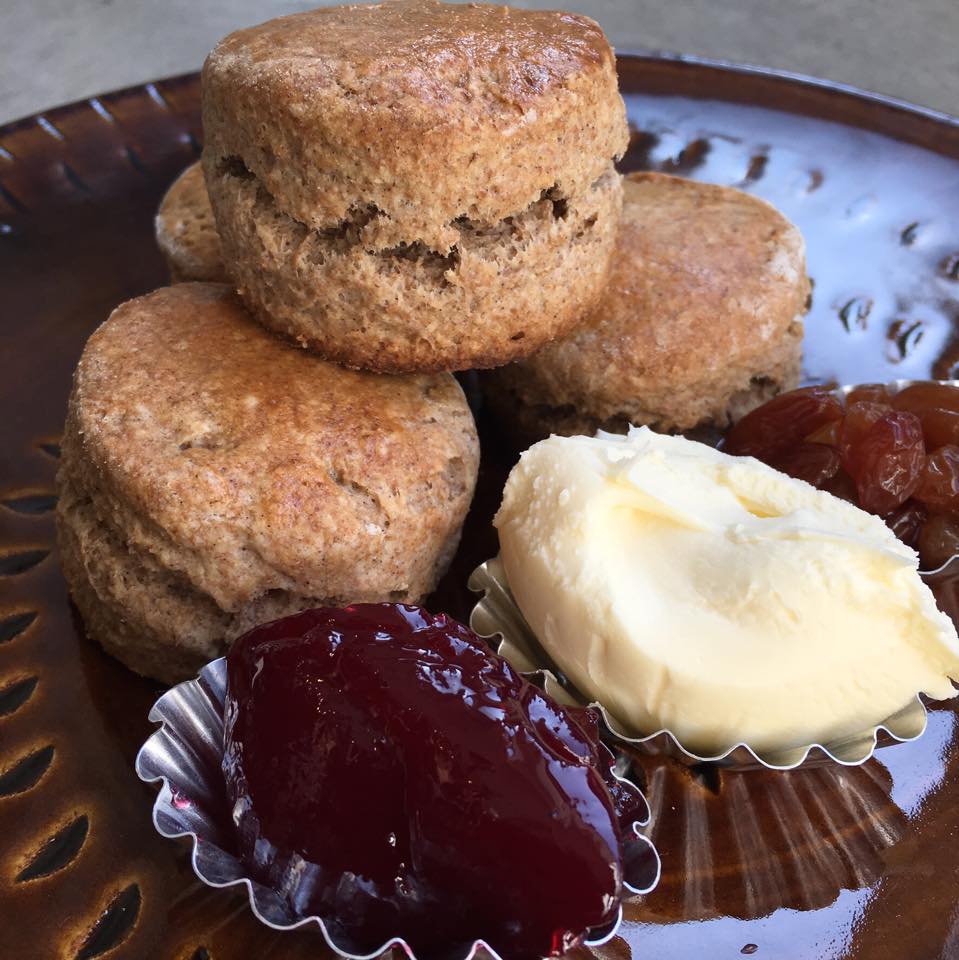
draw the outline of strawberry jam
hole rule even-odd
[[[600,744],[593,714],[561,707],[521,677],[463,624],[407,605],[363,604],[340,609],[315,609],[261,626],[237,640],[229,653],[224,772],[238,830],[239,853],[256,877],[280,893],[297,915],[319,915],[341,950],[369,954],[394,936],[404,939],[419,959],[450,956],[481,939],[508,960],[555,955],[578,943],[588,931],[616,921],[624,880],[624,841],[647,812],[641,793],[611,776],[611,754]]]

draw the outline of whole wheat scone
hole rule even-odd
[[[228,269],[250,308],[262,322],[341,364],[383,371],[436,370],[495,365],[527,354],[571,328],[597,299],[605,279],[621,204],[621,187],[611,165],[628,143],[624,106],[618,92],[613,53],[598,25],[583,16],[478,4],[446,4],[431,0],[397,0],[380,4],[326,8],[282,18],[228,36],[209,55],[203,70],[204,170]]]
[[[600,303],[576,332],[524,361],[484,374],[484,390],[489,404],[507,418],[516,437],[524,444],[556,432],[563,435],[592,434],[598,429],[623,431],[628,424],[646,424],[662,431],[683,431],[707,425],[723,428],[781,390],[793,388],[799,380],[804,315],[810,290],[805,268],[804,242],[798,229],[768,203],[738,190],[656,173],[635,173],[625,178],[623,215],[607,289]]]
[[[419,601],[432,590],[453,554],[472,495],[478,463],[478,442],[472,417],[457,381],[447,374],[386,377],[346,370],[277,340],[250,319],[235,295],[225,285],[188,283],[162,289],[120,306],[90,339],[76,371],[62,446],[57,523],[65,576],[90,634],[133,669],[170,683],[189,675],[254,623],[313,605],[369,601]]]
[[[162,199],[155,221],[155,233],[157,244],[167,263],[172,282],[195,281],[228,282],[229,278],[223,265],[219,239],[200,163],[196,162],[185,169],[170,187]]]

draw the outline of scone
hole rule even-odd
[[[89,634],[135,671],[170,683],[192,675],[202,663],[223,653],[231,639],[259,622],[315,605],[341,605],[355,601],[419,601],[432,590],[455,550],[477,476],[478,442],[472,417],[456,379],[447,374],[386,377],[342,369],[273,337],[250,319],[235,295],[224,285],[191,283],[164,288],[120,306],[89,340],[76,372],[62,447],[57,526],[64,573]]]
[[[525,355],[571,329],[598,298],[605,280],[621,206],[621,186],[612,161],[626,150],[627,130],[612,50],[597,24],[579,15],[427,0],[394,0],[378,4],[326,8],[278,19],[228,36],[212,51],[203,68],[204,171],[228,270],[249,307],[263,324],[342,364],[383,372],[447,370],[494,366]]]
[[[195,281],[227,282],[229,278],[223,265],[219,240],[200,163],[196,162],[185,169],[169,188],[162,201],[155,219],[155,233],[157,244],[167,263],[172,282]]]
[[[775,394],[798,384],[803,326],[810,288],[805,269],[804,244],[800,231],[768,203],[738,190],[655,173],[636,173],[625,178],[623,216],[608,287],[600,303],[573,336],[553,344],[531,358],[484,375],[484,394],[524,445],[553,433],[564,435],[592,434],[598,429],[624,433],[628,424],[648,425],[664,433],[708,426],[723,428]]]

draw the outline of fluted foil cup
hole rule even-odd
[[[331,935],[323,919],[317,915],[300,915],[294,910],[289,893],[275,890],[254,879],[245,865],[235,854],[235,832],[222,769],[224,746],[224,714],[227,683],[226,661],[222,658],[205,665],[196,679],[177,684],[161,696],[150,711],[149,719],[160,725],[139,750],[135,765],[138,776],[148,783],[161,783],[153,808],[153,822],[158,832],[169,839],[187,837],[192,845],[191,865],[198,879],[212,888],[245,887],[253,914],[267,926],[281,932],[316,924],[329,947],[338,955],[355,960],[368,960],[397,945],[413,960],[417,960],[408,944],[399,936],[391,938],[370,954],[356,954],[340,946]],[[653,843],[639,831],[649,823],[648,815],[634,825],[632,836],[624,837],[625,885],[630,894],[644,895],[655,887],[660,877],[660,862]],[[590,930],[583,944],[590,947],[603,945],[616,934],[622,919],[622,905],[614,922],[600,930]],[[501,957],[482,940],[476,940],[460,955],[467,960],[482,950],[497,960]],[[638,793],[638,787],[614,769],[613,774]]]
[[[754,750],[748,743],[739,743],[727,750],[713,755],[701,755],[686,749],[670,730],[638,731],[628,729],[600,703],[584,696],[562,672],[543,648],[512,595],[502,563],[498,557],[479,566],[472,574],[468,583],[470,589],[482,595],[470,615],[470,627],[527,678],[531,678],[558,702],[573,706],[585,706],[596,710],[601,718],[605,736],[614,744],[625,744],[637,752],[650,755],[666,755],[688,765],[711,763],[727,768],[786,770],[826,763],[854,766],[866,762],[878,747],[915,740],[924,732],[927,720],[926,708],[918,695],[901,709],[873,726],[840,739],[779,750]]]

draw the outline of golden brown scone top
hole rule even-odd
[[[507,117],[511,107],[520,112],[545,91],[585,69],[613,61],[612,51],[601,28],[589,18],[571,13],[528,10],[485,4],[448,4],[433,0],[388,0],[382,3],[332,6],[286,16],[231,34],[218,44],[211,59],[222,64],[235,57],[252,77],[274,84],[292,96],[305,98],[316,87],[337,87],[346,95],[362,98],[365,103],[397,106],[407,99],[450,110],[481,101],[486,109]]]
[[[584,325],[569,338],[557,342],[521,365],[514,380],[530,382],[538,399],[580,405],[602,417],[620,411],[624,397],[646,397],[655,409],[686,383],[712,380],[711,371],[749,367],[785,336],[794,336],[807,303],[809,284],[805,273],[804,242],[799,230],[767,202],[738,190],[657,173],[635,173],[624,178],[624,207],[617,244],[605,294]]]
[[[228,610],[270,589],[294,589],[309,596],[361,595],[356,575],[366,573],[368,593],[402,582],[402,570],[383,568],[378,541],[390,527],[393,541],[410,531],[409,552],[416,553],[435,528],[443,531],[471,494],[478,456],[475,426],[459,385],[449,374],[385,377],[343,369],[271,336],[250,319],[231,290],[224,285],[191,283],[165,288],[121,305],[89,340],[76,372],[69,416],[82,440],[86,460],[99,466],[99,483],[132,543],[160,555],[171,566],[187,564],[190,580]]]
[[[185,169],[171,185],[161,202],[155,222],[156,241],[168,264],[173,282],[192,281],[227,282],[228,278],[223,264],[219,239],[201,165],[198,161]]]
[[[371,206],[384,215],[380,226],[393,225],[392,243],[423,241],[430,249],[445,250],[455,241],[447,224],[461,216],[490,224],[523,210],[554,186],[565,194],[581,193],[625,149],[627,134],[612,50],[600,28],[585,16],[478,4],[448,4],[432,0],[391,0],[385,3],[324,8],[277,19],[230,35],[213,48],[203,70],[205,164],[208,180],[232,158],[238,158],[288,215],[311,228],[326,229]]]

